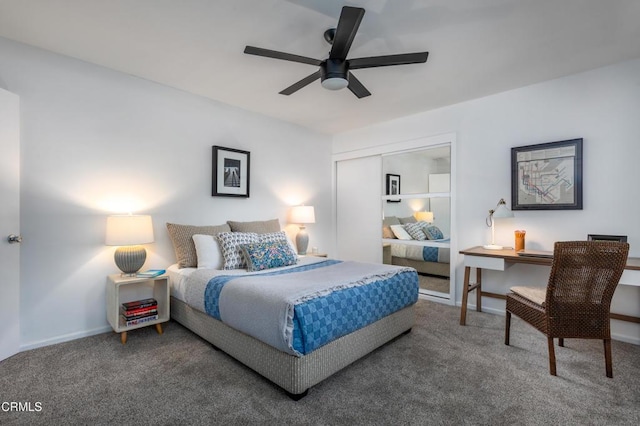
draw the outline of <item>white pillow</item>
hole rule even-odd
[[[397,239],[404,240],[412,240],[412,238],[403,227],[403,225],[391,225],[390,227]]]
[[[192,236],[195,245],[197,260],[197,269],[222,269],[223,263],[223,257],[217,238],[211,235],[196,234]]]

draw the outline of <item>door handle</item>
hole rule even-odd
[[[12,234],[7,237],[7,241],[10,243],[21,243],[22,241],[22,236]]]

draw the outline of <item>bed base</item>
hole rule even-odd
[[[394,265],[411,267],[417,270],[418,273],[443,277],[450,277],[450,263],[442,263],[425,261],[421,261],[399,257],[392,256],[391,264]]]
[[[298,400],[307,395],[308,389],[403,333],[409,333],[415,321],[415,305],[410,306],[381,319],[365,327],[333,341],[302,357],[293,356],[276,349],[252,337],[232,328],[171,296],[171,317],[178,322],[210,343],[282,388],[293,400]]]

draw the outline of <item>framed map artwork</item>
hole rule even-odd
[[[562,141],[538,144],[511,148],[512,194],[512,210],[579,210],[583,209],[582,196],[582,138]]]

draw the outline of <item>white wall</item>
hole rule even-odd
[[[333,248],[331,210],[331,138],[301,128],[120,73],[0,38],[0,84],[21,97],[21,230],[24,240],[21,250],[21,336],[23,349],[66,340],[108,330],[105,311],[105,275],[118,272],[113,261],[114,247],[104,246],[105,218],[110,213],[134,212],[152,214],[156,243],[146,246],[149,254],[144,268],[164,268],[176,261],[164,226],[166,222],[219,225],[227,220],[258,220],[279,218],[282,226],[286,225],[288,206],[303,203],[314,205],[317,223],[309,225],[310,245],[330,253]],[[212,144],[251,151],[251,195],[249,199],[211,197],[211,168]]]
[[[579,211],[516,211],[515,218],[503,221],[496,227],[496,239],[499,244],[513,245],[513,229],[526,229],[526,247],[551,250],[555,240],[585,240],[588,233],[628,235],[632,256],[640,257],[639,191],[640,173],[638,162],[640,155],[640,59],[615,65],[384,123],[335,136],[333,144],[334,154],[446,133],[455,133],[457,137],[457,236],[458,247],[463,248],[483,244],[490,238],[489,230],[484,224],[487,213],[502,196],[510,202],[510,147],[584,137],[583,191],[584,209]],[[487,272],[483,281],[485,289],[504,292],[512,284],[545,284],[549,271],[545,268],[517,265],[505,273]],[[616,291],[612,311],[640,317],[640,288],[621,287]],[[613,320],[613,332],[619,338],[640,343],[640,325]],[[456,299],[460,303],[463,274],[460,255],[457,260]],[[504,301],[488,299],[482,303],[490,310],[504,311]]]

